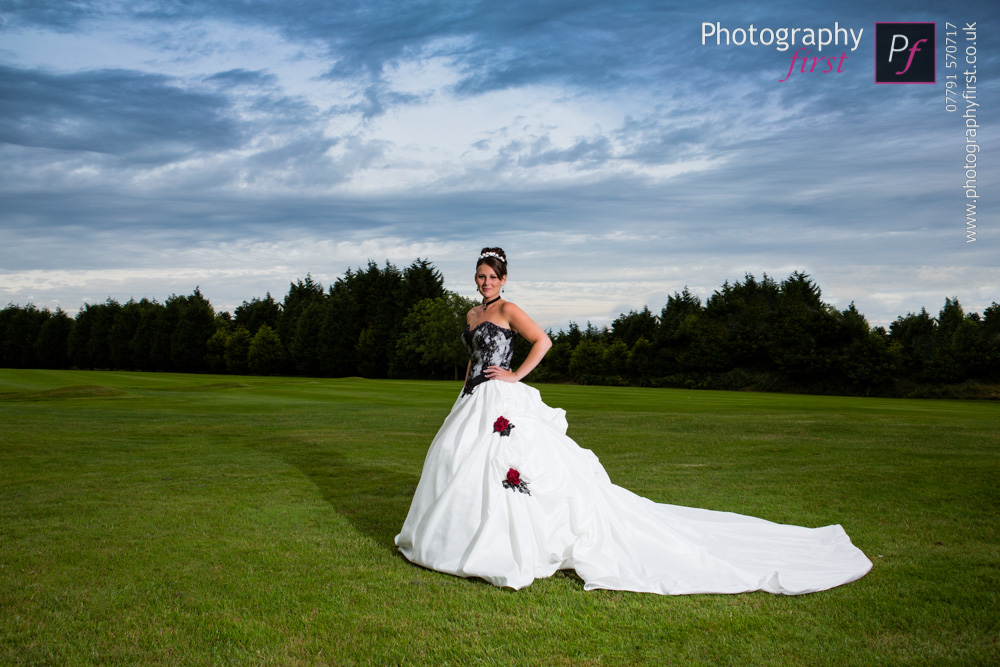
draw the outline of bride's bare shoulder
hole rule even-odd
[[[474,306],[467,312],[466,317],[467,324],[471,327],[473,327],[480,322],[480,316],[477,312],[477,308],[478,307]]]
[[[543,337],[548,337],[538,324],[533,321],[522,309],[515,304],[508,302],[504,302],[502,312],[503,316],[509,324],[509,328],[522,336],[529,341],[533,343]]]
[[[504,301],[501,305],[500,314],[508,321],[516,320],[527,317],[526,313],[518,306],[512,302]]]

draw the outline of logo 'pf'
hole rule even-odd
[[[875,23],[875,83],[936,83],[936,23]]]

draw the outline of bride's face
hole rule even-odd
[[[477,267],[475,278],[476,285],[478,290],[485,300],[492,299],[499,295],[501,287],[506,283],[506,276],[500,278],[489,264],[483,263]]]

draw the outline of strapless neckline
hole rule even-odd
[[[485,320],[477,324],[474,328],[467,324],[466,331],[473,332],[480,327],[486,324],[490,324],[499,329],[509,332],[514,333],[513,329],[499,325],[489,320]]]

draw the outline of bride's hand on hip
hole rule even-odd
[[[510,370],[497,366],[490,366],[483,372],[489,380],[501,380],[506,382],[517,383],[519,380],[516,374]]]

